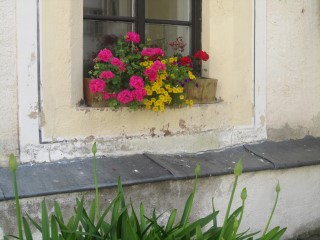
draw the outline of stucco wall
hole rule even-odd
[[[0,94],[1,98],[0,105],[0,167],[6,164],[10,153],[18,154],[18,126],[17,103],[17,85],[16,62],[16,1],[6,0],[0,0],[0,73]]]
[[[320,136],[320,0],[269,0],[267,3],[267,126],[268,138],[278,140],[292,138],[300,138],[308,134],[315,136]]]
[[[250,227],[250,232],[263,231],[266,224],[274,203],[276,195],[275,189],[278,179],[281,186],[281,191],[277,207],[273,218],[271,222],[270,228],[277,226],[288,227],[285,235],[283,239],[291,239],[296,236],[303,233],[320,228],[320,202],[318,201],[320,197],[320,174],[319,176],[320,166],[313,166],[282,170],[266,171],[244,174],[240,176],[232,210],[234,210],[241,205],[240,192],[246,186],[248,194],[242,223],[240,227],[243,232]],[[174,208],[178,209],[178,220],[181,216],[185,202],[192,190],[193,184],[192,180],[182,180],[178,181],[170,181],[130,186],[123,188],[128,201],[131,199],[137,210],[141,201],[143,202],[146,209],[146,215],[150,216],[152,209],[156,208],[158,214]],[[215,209],[220,211],[218,217],[218,224],[221,225],[226,210],[234,179],[234,175],[227,175],[215,177],[207,177],[199,180],[194,202],[193,208],[190,215],[193,220],[200,217],[204,217],[212,211],[212,197],[214,197]],[[44,197],[49,205],[49,212],[53,211],[52,205],[55,200],[60,203],[65,217],[70,216],[76,199],[84,195],[88,205],[94,197],[94,191],[81,193],[65,194]],[[14,201],[7,201],[5,202],[0,202],[0,240],[1,238],[1,232],[8,233],[12,233],[17,229],[13,223],[15,214]],[[31,217],[39,219],[41,215],[39,211],[40,205],[43,197],[22,199],[21,203],[24,215],[27,212]],[[114,189],[102,190],[100,193],[100,202],[105,207],[116,194],[116,190]],[[168,214],[164,214],[163,218],[168,217]],[[39,235],[37,239],[42,239]]]

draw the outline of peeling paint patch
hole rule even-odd
[[[187,129],[185,120],[181,119],[179,121],[179,127],[182,129]]]
[[[153,128],[155,127],[151,128],[149,134],[152,136],[150,137],[155,137],[156,133],[155,135],[155,128]]]
[[[169,129],[170,124],[169,123],[165,126],[162,126],[164,127],[160,130],[164,133],[164,136],[171,136],[172,134],[171,130],[170,132]]]
[[[30,112],[28,115],[28,117],[32,119],[36,119],[38,116],[38,112]]]

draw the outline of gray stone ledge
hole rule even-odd
[[[320,138],[316,138],[309,136],[303,139],[278,142],[267,141],[260,143],[229,148],[221,151],[210,151],[193,154],[169,155],[160,155],[146,154],[117,157],[101,157],[97,159],[97,167],[99,188],[107,188],[116,186],[118,176],[121,176],[123,185],[129,185],[162,181],[167,180],[174,180],[194,178],[195,174],[194,171],[197,164],[200,164],[201,170],[200,177],[215,176],[229,174],[233,173],[233,168],[235,164],[239,159],[243,159],[243,171],[248,172],[298,167],[320,164]],[[85,158],[51,163],[25,164],[18,167],[17,172],[18,177],[19,194],[21,198],[63,193],[67,193],[90,190],[94,190],[93,169],[93,158]],[[0,201],[8,200],[14,198],[12,179],[12,175],[8,168],[0,168]]]

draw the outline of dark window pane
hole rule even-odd
[[[92,59],[97,55],[98,51],[104,48],[112,48],[116,43],[118,38],[124,36],[128,31],[133,31],[134,27],[133,23],[113,22],[100,21],[90,20],[84,20],[84,36],[83,40],[84,48],[83,46],[84,69],[84,76],[86,76],[91,67],[92,63]]]
[[[169,47],[169,43],[175,41],[177,37],[182,37],[183,40],[185,44],[186,44],[184,53],[185,55],[189,55],[190,43],[190,27],[186,26],[165,25],[159,24],[146,24],[146,38],[151,38],[153,46],[155,47],[159,47],[165,50],[166,55],[169,56],[173,54],[173,52],[170,46]]]
[[[125,16],[130,17],[134,16],[133,5],[134,0],[84,0],[84,15],[90,15],[111,16]]]
[[[146,18],[155,19],[178,20],[185,21],[189,21],[191,13],[190,8],[190,0],[145,0],[145,16]]]

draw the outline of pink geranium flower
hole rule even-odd
[[[134,43],[138,44],[140,41],[140,35],[134,32],[128,32],[125,38],[125,41],[128,42],[132,41]]]
[[[117,100],[123,104],[126,104],[133,101],[134,99],[131,92],[127,89],[120,91],[117,96]]]
[[[113,78],[114,78],[115,75],[110,71],[104,71],[100,74],[100,78],[104,78],[109,80]]]
[[[118,58],[114,57],[113,59],[112,57],[111,64],[114,66],[118,66],[120,70],[121,71],[125,71],[125,67],[123,62]]]
[[[98,54],[98,57],[101,61],[108,62],[110,58],[114,57],[113,56],[111,51],[107,49],[105,49],[101,50]]]
[[[89,84],[89,86],[91,93],[103,92],[106,85],[105,81],[104,81],[100,79],[92,79]]]
[[[132,91],[132,95],[134,99],[140,102],[142,102],[144,98],[146,95],[146,90],[143,88],[138,88],[140,89],[136,89]]]
[[[134,75],[134,76],[131,77],[129,81],[129,85],[134,88],[137,89],[143,88],[144,87],[144,83],[143,79],[139,76]]]
[[[164,56],[164,53],[162,49],[160,48],[145,48],[141,51],[141,55],[144,56],[152,57],[155,56]]]

